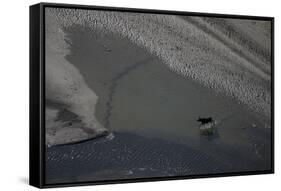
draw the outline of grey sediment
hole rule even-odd
[[[235,57],[249,57],[239,54],[229,56],[220,48],[207,47],[204,42],[190,36],[193,52],[200,51],[204,52],[198,58],[204,60],[204,56],[209,56],[214,52],[213,60],[221,57],[222,61],[217,65],[202,65],[200,60],[193,61],[182,57],[178,52],[187,50],[181,43],[177,44],[168,43],[170,53],[165,56],[167,50],[161,46],[161,38],[150,39],[156,46],[160,46],[159,50],[150,44],[144,45],[135,39],[139,38],[148,40],[148,36],[137,35],[130,27],[139,30],[138,26],[132,25],[132,21],[156,21],[160,24],[170,19],[159,16],[153,19],[148,16],[139,17],[134,15],[125,22],[127,15],[116,13],[104,13],[87,11],[83,12],[70,10],[61,11],[53,9],[46,12],[54,17],[68,42],[66,59],[77,68],[85,79],[86,83],[99,97],[96,115],[103,125],[115,133],[115,138],[111,140],[104,139],[92,140],[77,144],[51,147],[47,149],[46,159],[47,169],[47,181],[51,183],[62,182],[146,177],[167,176],[175,176],[210,173],[217,173],[241,171],[264,170],[270,169],[271,161],[271,130],[263,127],[270,126],[270,100],[268,100],[270,89],[269,82],[239,63],[232,67]],[[197,119],[200,115],[213,117],[220,122],[218,129],[219,135],[207,138],[199,135]],[[236,89],[241,81],[243,86],[246,81],[250,83],[243,88],[252,88],[245,92],[241,92],[246,98],[237,97]],[[228,89],[217,81],[225,79],[230,82]],[[209,73],[214,75],[213,81],[207,83]],[[168,56],[180,58],[168,60]],[[255,93],[261,94],[261,99],[257,98]],[[186,67],[190,69],[190,73],[186,74]],[[62,172],[61,177],[57,176],[58,172]],[[196,31],[191,34],[196,34],[197,29],[190,28]],[[239,80],[235,82],[235,75]],[[60,115],[61,120],[66,117]],[[117,19],[116,24],[111,23]],[[109,26],[113,27],[107,32]],[[260,48],[266,52],[266,48]],[[268,69],[260,69],[266,72]]]
[[[136,69],[142,65],[150,63],[148,61],[152,58],[148,58],[144,60],[143,60],[132,65],[126,68],[125,69],[125,70],[116,75],[113,79],[109,88],[109,91],[108,100],[106,104],[107,107],[104,121],[105,121],[104,124],[105,128],[110,129],[111,129],[110,124],[110,118],[113,107],[112,101],[113,103],[114,95],[116,90],[115,90],[118,85],[118,80],[119,80],[129,73],[131,71],[135,69]]]
[[[260,51],[253,51],[249,41],[248,46],[244,46],[238,43],[233,43],[237,40],[236,36],[227,36],[219,27],[206,24],[205,26],[212,30],[205,31],[193,22],[187,22],[179,17],[173,16],[126,13],[114,12],[91,11],[69,10],[47,9],[47,13],[56,21],[61,28],[68,28],[74,25],[78,25],[84,29],[93,31],[101,29],[111,32],[128,39],[137,45],[146,49],[153,54],[158,56],[170,69],[182,75],[216,91],[227,95],[250,108],[252,110],[269,118],[271,114],[270,84],[269,69],[270,58],[265,55],[266,61],[258,60],[253,61],[253,54],[271,55],[270,50],[266,46],[258,48]],[[251,38],[255,34],[247,34],[251,42],[258,41],[259,37],[262,37],[267,45],[270,41],[270,37],[257,30],[255,31],[257,38]],[[207,33],[213,30],[219,32],[226,37],[227,41],[223,41],[219,40],[212,35]],[[240,30],[250,25],[249,31],[255,28],[255,24],[249,22],[237,21],[241,23]],[[263,21],[259,21],[261,30],[270,31],[270,26],[263,27]],[[203,49],[192,45],[192,41],[204,47]],[[215,51],[222,56],[215,56],[211,52]],[[226,19],[225,22],[239,29]],[[186,17],[191,21],[194,17]],[[215,22],[217,18],[212,18]],[[238,55],[236,50],[240,50]],[[181,32],[181,36],[177,35]]]
[[[243,156],[259,163],[260,165],[259,169],[267,168],[269,164],[270,158],[269,150],[270,146],[270,129],[264,129],[265,122],[246,108],[238,104],[228,97],[224,97],[219,94],[201,86],[192,81],[187,80],[181,76],[169,70],[166,66],[162,64],[162,60],[154,56],[141,47],[136,46],[126,39],[112,33],[106,34],[99,32],[95,33],[91,32],[85,32],[81,40],[80,34],[78,29],[74,27],[67,32],[68,36],[77,46],[71,48],[67,60],[78,68],[85,79],[90,88],[93,88],[99,97],[99,101],[97,107],[97,118],[108,128],[118,134],[118,132],[127,132],[140,135],[146,137],[155,138],[172,141],[178,144],[186,145],[203,153],[210,157],[214,157],[223,156],[227,158],[220,161],[223,163],[230,163],[229,154],[231,152],[238,157]],[[212,137],[208,139],[200,137],[196,120],[199,115],[204,116],[212,116],[221,123],[218,127],[219,133],[219,137]],[[111,43],[106,45],[111,51],[107,52],[104,47],[108,40]],[[256,152],[254,145],[258,145],[258,154],[254,153]],[[253,123],[257,124],[258,128],[252,128]]]

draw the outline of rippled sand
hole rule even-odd
[[[237,21],[191,17],[180,18],[169,16],[130,15],[112,12],[106,14],[96,11],[60,11],[55,9],[47,11],[48,18],[55,23],[47,34],[47,40],[53,42],[58,39],[51,35],[54,29],[63,31],[64,46],[54,45],[55,49],[63,50],[65,61],[79,70],[87,85],[99,98],[95,109],[97,118],[103,126],[115,134],[115,139],[103,141],[92,140],[82,143],[47,148],[46,158],[47,166],[47,182],[51,183],[62,182],[166,176],[170,176],[260,170],[269,170],[271,166],[270,87],[270,46],[267,22],[262,22],[254,24],[250,21]],[[73,113],[56,103],[47,102],[47,138],[53,145],[67,143],[77,142],[91,138],[81,127],[81,120],[78,115]],[[217,134],[210,136],[200,136],[197,119],[199,116],[212,117],[217,123]],[[257,34],[245,41],[243,35],[250,36],[256,26]],[[65,176],[57,177],[57,171],[64,172]],[[230,29],[225,27],[224,23],[231,25]],[[165,172],[167,165],[171,170]],[[161,148],[160,152],[155,148]]]

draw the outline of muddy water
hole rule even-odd
[[[105,127],[115,132],[127,132],[151,138],[158,138],[187,145],[219,160],[226,161],[231,158],[250,160],[260,168],[255,170],[264,170],[270,168],[270,129],[263,119],[232,100],[222,95],[218,95],[206,88],[169,70],[158,57],[152,55],[145,50],[118,36],[98,31],[93,32],[81,31],[74,28],[68,31],[68,37],[71,42],[71,54],[67,56],[68,60],[78,68],[89,86],[99,97],[97,108],[97,117]],[[199,117],[213,117],[218,123],[217,134],[209,137],[200,136],[197,119]]]

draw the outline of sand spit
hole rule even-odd
[[[196,81],[207,87],[212,88],[216,91],[227,95],[247,106],[252,110],[270,119],[271,112],[270,59],[270,22],[241,20],[208,18],[204,19],[196,17],[182,17],[167,15],[124,13],[111,11],[107,12],[88,10],[62,9],[46,8],[47,22],[52,27],[47,27],[47,39],[54,48],[67,47],[68,39],[63,37],[64,30],[75,25],[79,25],[84,29],[93,31],[97,30],[107,32],[114,33],[128,39],[137,45],[143,47],[153,54],[161,58],[170,69],[188,78]],[[61,37],[53,37],[53,36],[61,34],[62,33]],[[61,33],[57,33],[58,27]],[[52,39],[48,39],[48,36],[52,36]]]

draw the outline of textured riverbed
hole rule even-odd
[[[250,171],[260,168],[259,164],[241,156],[233,156],[219,155],[215,157],[211,157],[198,150],[185,146],[171,142],[158,139],[151,139],[126,133],[116,133],[113,139],[102,138],[73,145],[67,145],[48,148],[46,154],[46,183],[50,184],[55,183],[64,183],[84,181],[114,180],[119,179],[141,178],[191,175],[208,174],[229,172]]]
[[[86,132],[80,113],[71,113],[71,104],[77,102],[79,107],[79,99],[61,99],[62,104],[47,97],[46,127],[46,183],[108,180],[186,175],[269,170],[271,166],[271,121],[270,50],[270,25],[264,21],[255,21],[208,18],[186,17],[111,12],[47,9],[47,26],[46,33],[48,58],[53,58],[52,69],[57,70],[56,65],[70,66],[78,71],[78,81],[98,96],[97,104],[90,109],[95,111],[94,117],[107,129],[112,132],[114,136],[91,139],[97,135]],[[213,117],[216,122],[216,134],[209,136],[200,135],[198,122],[196,120],[200,117]],[[79,90],[80,95],[87,95],[88,91]],[[74,79],[76,75],[60,74]],[[50,77],[49,86],[56,82]],[[63,77],[61,84],[65,86]]]

